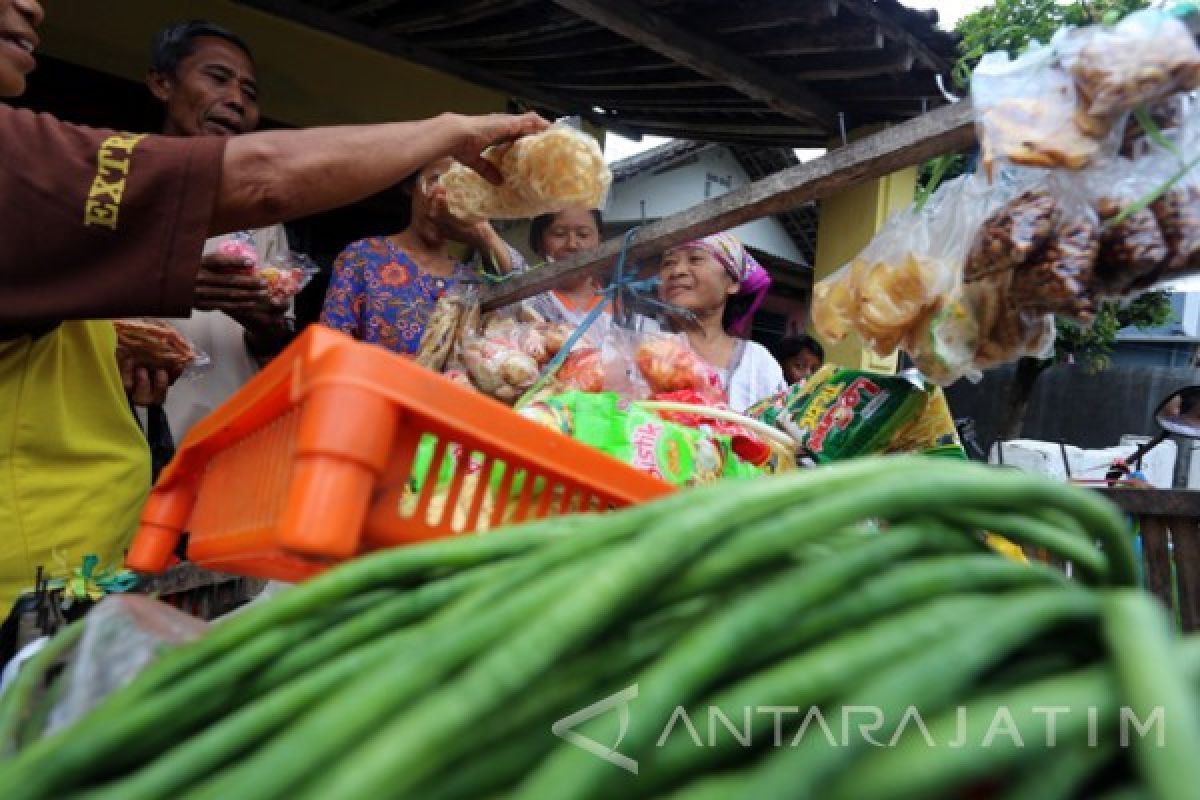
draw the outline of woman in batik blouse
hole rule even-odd
[[[348,333],[362,341],[376,343],[401,354],[416,353],[428,319],[439,297],[473,272],[467,264],[456,260],[450,251],[454,242],[466,243],[503,272],[524,267],[520,255],[501,239],[489,223],[468,224],[452,216],[447,209],[444,189],[439,182],[440,175],[453,163],[449,158],[427,165],[404,186],[411,200],[410,224],[398,233],[359,240],[346,247],[335,261],[333,278],[327,292],[321,317],[322,324]]]

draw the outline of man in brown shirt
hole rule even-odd
[[[181,316],[190,311],[204,240],[213,235],[285,221],[354,202],[396,184],[425,163],[450,155],[498,182],[497,170],[480,156],[487,146],[544,129],[548,124],[535,114],[468,117],[450,114],[415,122],[253,133],[241,136],[180,138],[124,134],[69,125],[49,116],[0,105],[0,136],[6,157],[0,162],[0,201],[5,222],[0,250],[0,327],[34,326],[60,320],[145,315]],[[38,0],[0,0],[0,96],[15,96],[23,92],[43,12]]]

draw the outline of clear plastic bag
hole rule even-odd
[[[1161,100],[1177,92],[1200,88],[1200,51],[1186,25],[1175,16],[1164,11],[1148,9],[1130,14],[1112,27],[1093,25],[1085,28],[1064,30],[1056,36],[1053,44],[1078,88],[1082,111],[1093,118],[1109,118]]]
[[[937,312],[961,283],[965,253],[971,232],[977,228],[988,206],[986,187],[973,176],[964,176],[942,186],[920,211],[912,207],[894,216],[854,260],[814,286],[812,316],[815,329],[826,341],[838,342],[853,330],[879,355],[887,355],[903,345],[908,346],[929,316]]]
[[[634,352],[634,363],[651,396],[669,394],[677,392],[694,392],[706,402],[727,405],[728,399],[717,371],[692,349],[685,335],[658,333],[638,335]]]
[[[467,220],[530,218],[576,205],[590,208],[603,208],[612,177],[598,142],[591,136],[576,129],[564,120],[560,120],[544,132],[524,137],[512,143],[491,148],[483,155],[496,166],[505,179],[501,186],[493,185],[472,170],[460,164],[452,165],[439,180],[446,190],[448,207],[452,215]]]
[[[1027,167],[1082,169],[1106,152],[1115,152],[1119,137],[1112,136],[1116,120],[1094,117],[1079,110],[1076,83],[1058,62],[1052,48],[1038,45],[1011,61],[1006,53],[987,53],[972,74],[971,91],[981,146],[983,171],[989,180],[994,176],[995,165],[1006,162]]]
[[[1168,255],[1167,245],[1152,209],[1146,208],[1133,212],[1119,222],[1114,221],[1128,208],[1154,189],[1152,180],[1128,160],[1118,159],[1098,169],[1088,171],[1084,178],[1091,201],[1100,221],[1100,244],[1093,281],[1094,291],[1103,296],[1119,296],[1133,287],[1153,278],[1165,263]]]
[[[1016,308],[1009,294],[1012,273],[1003,273],[966,284],[963,291],[963,301],[975,319],[978,333],[977,345],[972,368],[981,371],[1025,357],[1048,358],[1053,355],[1056,329],[1053,315],[1023,312]]]
[[[250,232],[237,232],[222,241],[216,248],[216,253],[229,257],[246,261],[245,274],[258,276],[265,281],[270,298],[277,303],[287,302],[299,293],[320,270],[314,261],[305,254],[288,250],[273,255],[263,260]]]
[[[567,326],[547,322],[533,310],[523,305],[509,310],[484,316],[480,330],[465,330],[462,336],[462,360],[472,384],[482,392],[509,404],[515,403],[536,383],[542,371],[559,353],[570,337],[571,329]]]
[[[1096,212],[1092,207],[1083,184],[1077,180],[1062,178],[1054,180],[1055,194],[1061,210],[1058,223],[1043,247],[1013,271],[1009,294],[1017,309],[1024,314],[1052,314],[1088,324],[1093,320],[1096,308],[1096,299],[1092,292],[1094,271],[1100,247],[1100,226]]]
[[[479,305],[478,288],[471,285],[459,285],[444,294],[439,298],[426,323],[415,358],[420,365],[437,372],[443,372],[447,367],[467,328],[474,330],[479,324]]]
[[[973,238],[966,261],[965,280],[974,281],[1001,272],[1009,271],[1025,263],[1043,248],[1052,236],[1061,216],[1061,208],[1050,185],[1039,179],[1033,183],[1009,187],[1009,191],[1017,191],[1016,195],[999,207],[986,218]]]
[[[1135,161],[1135,168],[1141,172],[1151,186],[1158,187],[1177,178],[1150,206],[1158,223],[1169,253],[1162,269],[1149,280],[1139,284],[1136,288],[1142,288],[1158,281],[1167,281],[1200,271],[1200,166],[1194,165],[1180,176],[1184,165],[1192,163],[1200,153],[1200,126],[1194,118],[1187,120],[1177,143],[1179,154],[1157,147],[1149,148],[1143,156]]]
[[[113,320],[117,336],[117,359],[130,358],[136,366],[151,369],[162,369],[176,376],[184,374],[194,375],[202,372],[211,366],[211,359],[167,321],[149,318]]]
[[[65,727],[86,714],[110,693],[128,684],[166,649],[197,638],[207,630],[209,624],[144,595],[120,594],[106,597],[84,617],[84,632],[63,676],[63,691],[48,718],[46,734]]]

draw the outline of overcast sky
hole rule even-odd
[[[940,25],[945,28],[952,28],[961,17],[990,3],[990,0],[902,0],[909,7],[921,9],[938,9],[940,17]],[[606,136],[605,157],[611,162],[645,150],[668,141],[664,138],[645,135],[640,142],[635,142],[611,133]],[[818,154],[804,151],[802,157]]]

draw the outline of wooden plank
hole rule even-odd
[[[1200,630],[1200,520],[1194,517],[1172,517],[1169,522],[1178,589],[1180,617],[1182,627],[1185,632]]]
[[[825,99],[799,84],[782,79],[769,70],[715,40],[697,34],[677,24],[665,16],[645,9],[630,0],[553,0],[556,4],[644,46],[699,73],[738,90],[793,118],[814,120],[827,131],[836,130],[836,111]]]
[[[860,51],[872,51],[884,48],[885,38],[881,28],[873,24],[854,26],[840,24],[827,30],[814,30],[803,28],[788,28],[748,37],[741,37],[735,40],[737,46],[763,57],[832,54]]]
[[[873,0],[839,0],[844,8],[858,16],[876,23],[882,28],[886,37],[912,50],[916,57],[932,70],[949,75],[952,65],[936,53],[926,44],[916,36],[903,27],[901,23],[890,14],[881,9]]]
[[[1200,518],[1200,491],[1176,489],[1168,490],[1116,488],[1100,487],[1096,489],[1128,514]]]
[[[139,591],[156,594],[162,596],[182,593],[198,589],[241,580],[241,576],[208,571],[188,562],[172,567],[160,574],[145,576]]]
[[[475,84],[507,93],[517,98],[566,114],[578,114],[589,121],[618,133],[641,137],[638,133],[624,128],[617,123],[593,112],[590,106],[582,106],[546,91],[507,79],[496,71],[475,67],[462,60],[448,57],[423,47],[405,42],[380,30],[360,24],[314,8],[285,0],[238,0],[239,3],[363,45],[440,71]]]
[[[1147,589],[1159,597],[1168,608],[1174,608],[1174,596],[1169,551],[1168,547],[1169,535],[1165,517],[1143,517],[1140,521],[1140,528]]]
[[[705,14],[704,19],[705,26],[723,34],[745,31],[774,29],[784,26],[811,27],[832,19],[837,15],[839,0],[805,0],[801,2],[794,0],[757,0],[749,13],[745,7],[739,4],[730,4],[724,11]]]
[[[964,148],[973,142],[974,131],[970,104],[963,101],[865,138],[816,159],[795,166],[655,222],[639,230],[631,242],[629,256],[637,260],[660,252],[665,248],[767,216],[787,211],[865,180],[883,176],[936,155]],[[485,308],[497,308],[540,293],[569,277],[600,272],[614,264],[621,249],[621,240],[609,240],[596,250],[507,280],[485,291]]]
[[[527,4],[527,0],[472,0],[468,2],[451,3],[445,0],[436,4],[423,5],[422,10],[412,13],[387,14],[385,19],[378,20],[393,30],[402,30],[406,33],[412,33],[457,27],[517,10]],[[365,0],[340,11],[341,16],[360,18],[380,10],[396,6],[395,0]]]

